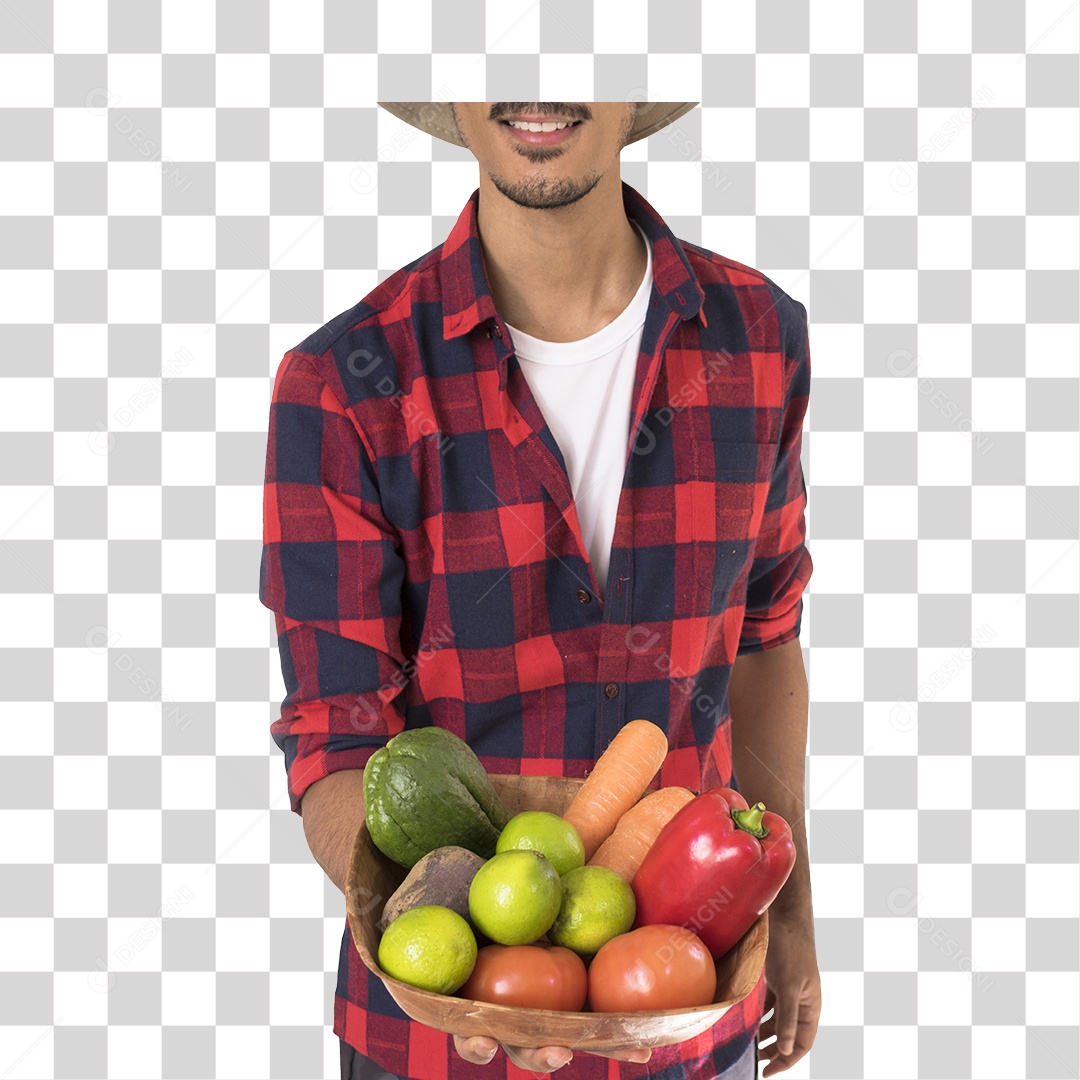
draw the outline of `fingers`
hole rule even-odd
[[[795,1031],[789,1031],[784,1025],[789,1018],[788,1011],[784,1009],[783,1002],[774,996],[772,1016],[760,1024],[757,1036],[759,1043],[759,1058],[767,1063],[762,1073],[762,1080],[773,1077],[789,1068],[802,1054],[790,1056],[792,1046],[782,1044],[785,1037],[790,1045],[794,1042]],[[790,1019],[796,1020],[794,1027],[797,1028],[797,1014],[792,1012]],[[760,1043],[770,1039],[769,1045],[762,1047]]]
[[[799,1017],[797,1005],[789,999],[778,999],[776,1004],[775,1013],[771,1023],[777,1037],[776,1049],[779,1054],[786,1056],[791,1054],[794,1048],[797,1034]]]
[[[767,1062],[762,1074],[763,1080],[767,1080],[790,1068],[806,1054],[807,1048],[797,1045],[791,1054],[783,1054],[776,1050],[776,1044],[772,1043],[769,1047],[759,1048],[759,1060]]]
[[[521,1068],[544,1072],[555,1071],[572,1060],[573,1055],[569,1049],[558,1047],[547,1047],[536,1050],[504,1046],[509,1058]],[[647,1047],[597,1053],[596,1056],[637,1063],[646,1063],[651,1059],[652,1049]],[[543,1063],[538,1066],[537,1061]]]
[[[495,1040],[481,1036],[464,1038],[454,1035],[454,1041],[456,1052],[465,1060],[478,1065],[490,1064],[498,1049],[499,1045]]]
[[[502,1046],[508,1056],[519,1068],[538,1073],[551,1073],[561,1068],[573,1060],[573,1053],[565,1047],[551,1046],[537,1049],[507,1046]],[[480,1065],[487,1064],[492,1061],[500,1045],[493,1039],[481,1036],[469,1037],[454,1036],[455,1050],[464,1060]],[[652,1053],[651,1048],[635,1048],[596,1055],[639,1064],[648,1062]]]
[[[520,1068],[533,1072],[546,1073],[554,1072],[570,1062],[573,1057],[572,1051],[564,1047],[552,1046],[534,1049],[508,1046],[504,1045],[504,1049],[511,1061]]]
[[[504,1046],[507,1056],[520,1068],[536,1073],[550,1073],[567,1064],[573,1057],[571,1051],[562,1047],[548,1047],[536,1049]],[[491,1062],[501,1045],[491,1038],[480,1036],[464,1038],[460,1036],[454,1036],[455,1049],[463,1059],[474,1064],[483,1065]]]
[[[775,1048],[775,1043],[763,1050],[759,1048],[759,1060],[765,1062],[765,1066],[761,1074],[762,1080],[772,1077],[787,1069],[787,1065],[777,1054]]]
[[[757,1037],[759,1060],[767,1063],[762,1075],[763,1080],[770,1078],[790,1068],[807,1054],[813,1039],[804,1031],[800,1033],[797,1026],[789,1048],[785,1050],[773,1037],[775,1033],[774,1021],[770,1020],[760,1026]],[[769,1045],[761,1045],[767,1041]]]

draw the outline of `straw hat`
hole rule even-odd
[[[461,147],[465,146],[460,137],[449,103],[427,102],[377,102],[380,106],[407,123],[433,136]],[[699,103],[634,102],[637,111],[633,128],[627,142],[634,142],[658,131],[686,113]]]

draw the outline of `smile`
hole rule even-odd
[[[556,145],[573,138],[578,128],[582,126],[581,121],[567,122],[536,122],[516,121],[501,121],[502,126],[509,132],[511,138],[519,143],[532,146],[549,146]]]
[[[510,126],[520,130],[528,130],[534,132],[561,130],[564,128],[573,126],[580,121],[566,122],[539,122],[510,120],[505,122]]]

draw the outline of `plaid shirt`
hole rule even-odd
[[[260,600],[274,611],[286,696],[270,732],[284,754],[292,810],[310,784],[339,769],[361,769],[373,751],[404,726],[442,725],[467,740],[490,772],[583,777],[622,725],[641,716],[666,729],[670,748],[659,782],[698,789],[737,784],[732,768],[727,686],[735,656],[773,647],[797,637],[811,560],[804,543],[805,492],[799,452],[810,377],[806,309],[762,273],[675,237],[649,202],[623,182],[625,213],[642,225],[652,244],[654,285],[637,363],[623,483],[606,586],[601,595],[581,534],[563,456],[531,395],[490,292],[477,226],[477,189],[444,243],[387,278],[366,297],[287,352],[276,373],[269,419]],[[425,1080],[525,1076],[502,1055],[483,1069],[458,1059],[449,1036],[408,1020],[359,959],[346,925],[342,938],[333,1031],[394,1075]],[[763,1014],[764,979],[706,1035],[656,1051],[646,1067],[579,1054],[565,1073],[580,1078],[713,1077],[744,1052]]]

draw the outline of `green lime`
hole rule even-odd
[[[495,854],[478,870],[471,883],[469,893],[469,916],[476,928],[493,941],[505,945],[519,945],[533,943],[548,930],[559,911],[562,893],[559,875],[546,857],[540,852],[529,850],[512,850]]]
[[[547,932],[547,936],[554,944],[566,947],[581,955],[593,955],[609,940],[630,930],[636,914],[636,900],[631,886],[612,870],[599,866],[585,866],[569,873],[562,878],[563,897],[557,919]]]
[[[439,905],[422,905],[407,910],[390,923],[380,941],[377,960],[380,968],[391,977],[419,988],[441,994],[452,994],[468,980],[476,961],[477,945],[472,929],[463,917],[450,909]]]
[[[497,838],[496,853],[512,850],[531,850],[538,851],[545,855],[560,876],[585,865],[584,846],[574,826],[557,814],[544,811],[524,811],[513,816]]]

